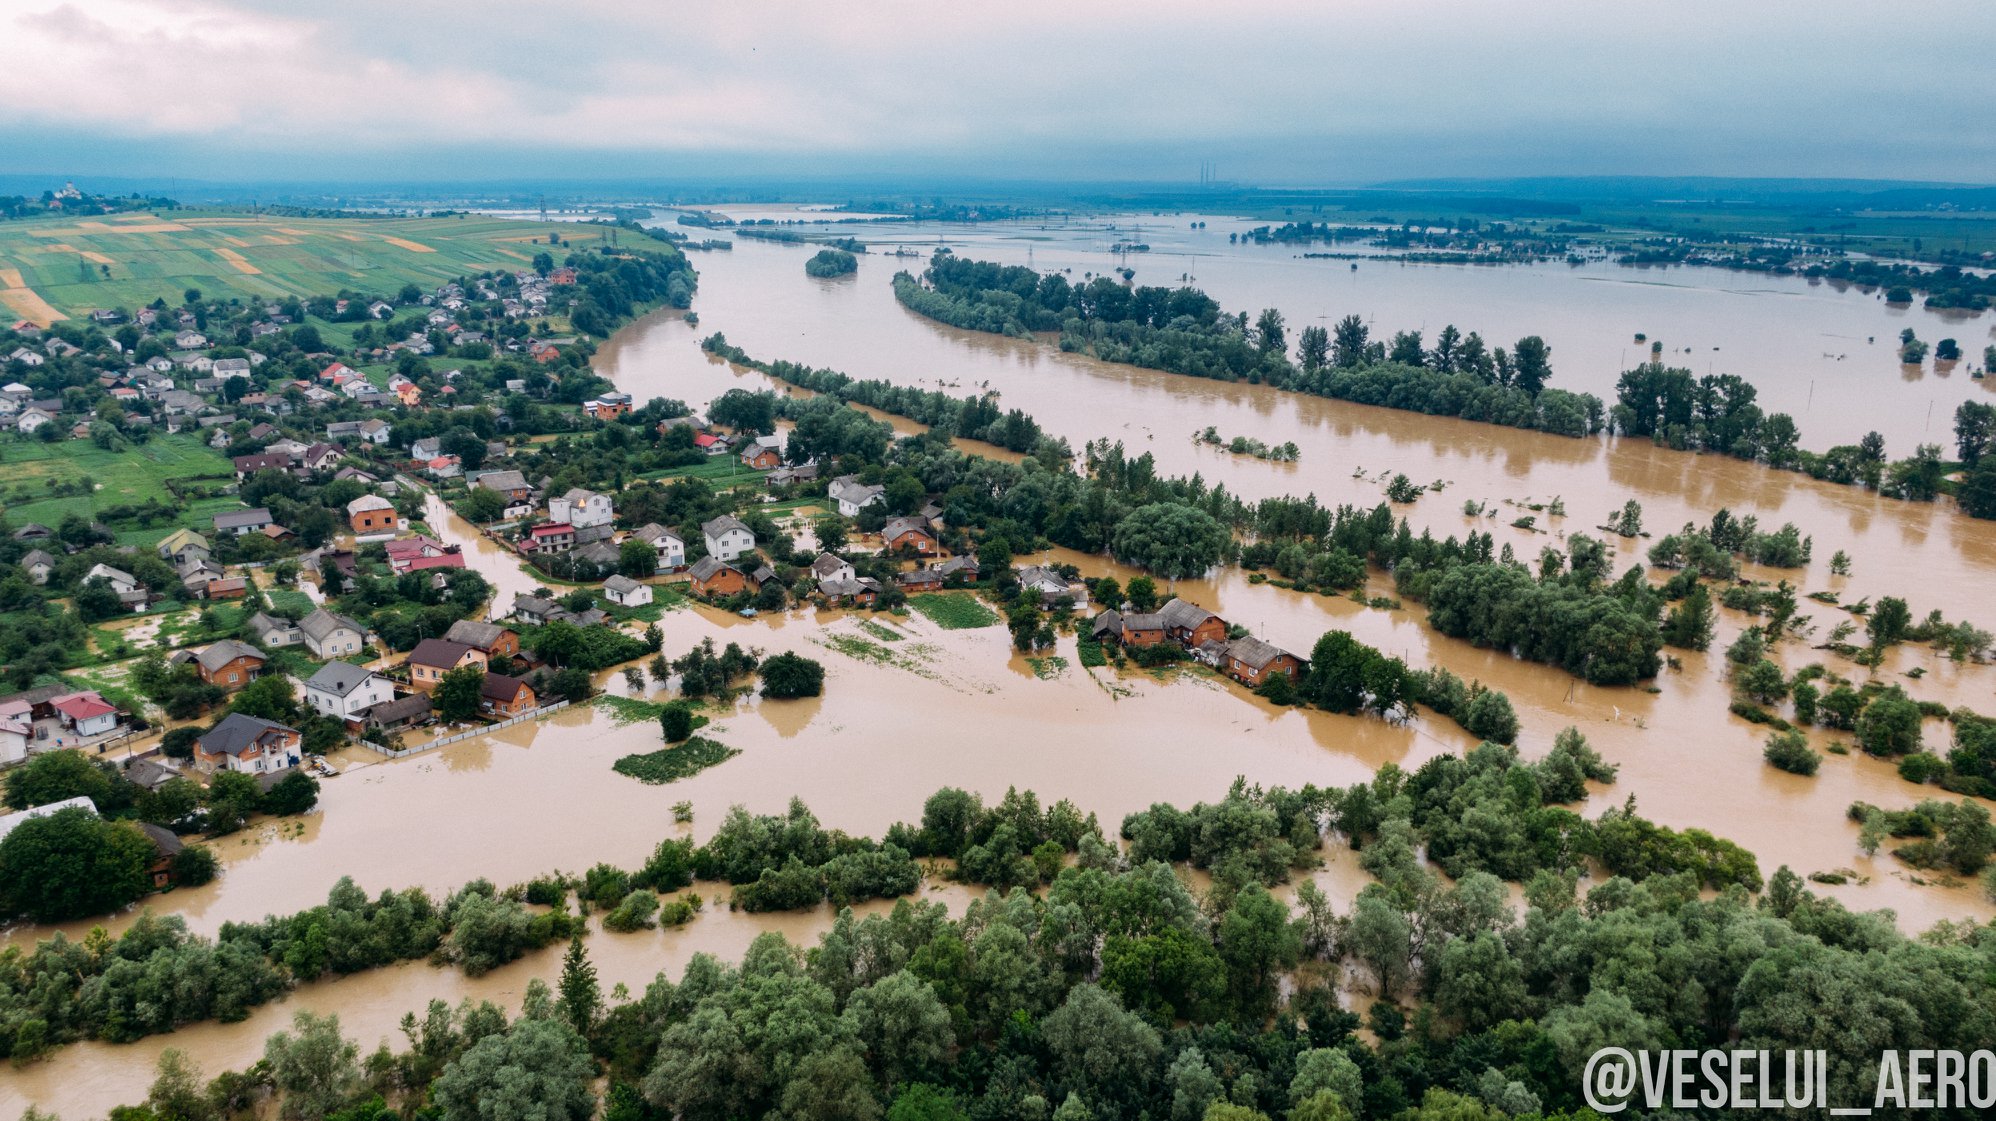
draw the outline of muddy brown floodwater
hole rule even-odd
[[[742,701],[716,719],[711,733],[743,754],[671,786],[646,786],[609,769],[617,756],[660,746],[656,728],[589,706],[397,762],[352,768],[324,784],[319,813],[217,843],[225,873],[212,885],[152,899],[199,931],[315,905],[342,874],[369,891],[420,885],[439,895],[480,875],[501,884],[605,861],[634,867],[673,826],[670,805],[690,799],[703,839],[732,804],[774,813],[799,793],[827,826],[872,835],[916,815],[929,792],[955,784],[997,799],[1010,785],[1073,801],[1113,832],[1124,815],[1158,800],[1188,804],[1221,796],[1236,775],[1264,785],[1341,784],[1471,746],[1454,724],[1425,714],[1405,724],[1272,707],[1203,671],[1121,675],[1082,669],[1070,638],[1056,651],[1067,663],[1045,679],[1011,650],[1003,627],[945,632],[919,616],[881,620],[904,637],[886,641],[844,615],[801,610],[748,620],[696,607],[665,615],[666,653],[679,654],[705,637],[809,654],[827,665],[826,696],[806,702]],[[1909,505],[1725,459],[1680,455],[1635,442],[1578,441],[1108,365],[1026,341],[955,331],[912,316],[895,304],[886,279],[903,261],[864,256],[858,277],[818,282],[802,275],[802,252],[745,241],[732,253],[700,256],[699,330],[669,312],[644,318],[604,346],[598,366],[625,390],[702,404],[727,388],[771,383],[700,353],[697,338],[717,329],[759,358],[785,358],[962,394],[989,387],[1075,445],[1107,435],[1173,472],[1196,472],[1249,499],[1291,493],[1372,506],[1392,472],[1447,486],[1400,510],[1439,535],[1486,530],[1527,558],[1636,498],[1657,534],[1726,506],[1772,527],[1791,520],[1814,538],[1815,564],[1778,575],[1852,599],[1890,594],[1988,626],[1996,615],[1996,523],[1969,521],[1943,505]],[[1332,627],[1421,666],[1442,665],[1508,693],[1524,726],[1520,750],[1535,758],[1571,723],[1620,769],[1618,781],[1590,793],[1589,815],[1634,795],[1644,814],[1674,827],[1700,826],[1752,848],[1764,869],[1851,870],[1854,880],[1826,890],[1856,908],[1893,908],[1907,930],[1993,910],[1969,885],[1919,884],[1892,857],[1865,858],[1843,810],[1854,799],[1901,807],[1936,791],[1903,783],[1885,762],[1830,754],[1814,779],[1778,773],[1760,758],[1764,732],[1729,714],[1721,651],[1747,621],[1724,611],[1712,655],[1685,654],[1647,690],[1594,688],[1559,672],[1437,635],[1414,608],[1387,610],[1271,587],[1230,572],[1173,589],[1301,654]],[[295,1007],[333,1011],[367,1048],[430,998],[488,997],[516,1002],[529,978],[559,971],[557,949],[475,980],[419,963],[307,987],[238,1025],[200,1025],[131,1046],[81,1045],[0,1077],[0,1116],[34,1103],[77,1119],[143,1096],[158,1050],[180,1046],[211,1072],[250,1063]],[[590,939],[604,982],[640,986],[703,948],[733,959],[765,928],[810,942],[830,914],[747,916],[712,907],[685,930]],[[1996,669],[1956,666],[1923,649],[1898,651],[1880,672],[1918,697],[1996,712]],[[495,585],[497,611],[539,582],[510,554],[431,499],[428,522]],[[1276,465],[1199,446],[1191,437],[1205,426],[1303,449],[1300,463]],[[1513,503],[1557,497],[1572,514],[1517,530]],[[1822,657],[1848,677],[1861,669],[1793,642],[1776,654],[1790,670]],[[1360,879],[1346,857],[1318,876],[1346,903]],[[1044,558],[1129,577],[1105,559],[1053,551]],[[1854,559],[1852,577],[1828,577],[1827,558],[1840,548]],[[1844,613],[1804,599],[1825,632]],[[1496,516],[1465,517],[1464,500],[1489,501]],[[1641,542],[1618,545],[1618,568],[1640,559]],[[48,936],[50,928],[16,928],[9,941]],[[1447,315],[1467,327],[1481,323],[1473,307]],[[1943,747],[1944,727],[1928,724],[1929,747]],[[964,892],[934,892],[960,913]],[[1786,315],[1790,301],[1753,304]]]

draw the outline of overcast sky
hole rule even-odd
[[[622,178],[754,174],[1193,180],[1200,160],[1216,160],[1223,177],[1262,184],[1347,183],[1405,176],[1624,174],[1870,177],[1996,182],[1996,1],[1674,0],[1296,0],[1003,0],[743,0],[694,4],[662,0],[0,0],[0,172],[264,179],[549,176]]]

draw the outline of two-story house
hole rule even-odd
[[[406,660],[411,686],[426,693],[434,691],[444,674],[454,669],[469,665],[485,666],[488,662],[487,656],[476,648],[444,639],[431,638],[422,640],[411,652]]]
[[[256,774],[268,774],[296,766],[302,757],[302,736],[298,731],[287,726],[239,713],[232,713],[195,742],[194,765],[205,774],[225,770]]]
[[[566,523],[574,528],[576,544],[584,544],[609,537],[613,531],[614,513],[613,503],[609,496],[574,487],[565,494],[549,499],[549,517],[551,522]]]
[[[708,555],[723,562],[730,562],[753,550],[756,544],[754,535],[744,523],[731,515],[724,515],[703,523],[701,527]]]
[[[321,667],[305,684],[304,699],[315,710],[329,717],[357,725],[363,722],[361,711],[393,699],[393,686],[389,680],[364,668],[340,661],[332,661]]]
[[[315,658],[326,659],[342,657],[358,653],[365,644],[365,630],[361,623],[319,607],[300,621],[299,628],[305,647]]]

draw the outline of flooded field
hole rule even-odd
[[[1084,671],[1071,637],[1058,647],[1066,665],[1041,673],[1012,651],[1003,628],[945,632],[921,617],[881,618],[899,640],[813,609],[747,619],[694,607],[665,614],[666,654],[708,637],[822,660],[825,697],[793,703],[746,700],[715,714],[710,733],[742,754],[691,779],[648,787],[610,769],[618,756],[659,746],[651,723],[620,725],[610,709],[588,706],[397,762],[350,768],[324,784],[320,812],[289,824],[221,840],[224,874],[213,884],[151,901],[213,934],[222,924],[322,902],[343,874],[369,891],[418,885],[440,895],[479,875],[507,884],[600,861],[635,867],[673,825],[670,805],[695,805],[693,835],[704,839],[732,804],[779,812],[793,793],[829,826],[875,836],[951,784],[1001,797],[1008,786],[1072,800],[1113,834],[1123,815],[1156,802],[1219,798],[1238,774],[1256,783],[1346,785],[1384,765],[1415,767],[1471,737],[1430,714],[1403,724],[1273,707],[1202,670],[1158,673]],[[673,396],[697,407],[730,387],[771,384],[699,352],[698,339],[713,330],[757,355],[968,394],[982,387],[1077,446],[1103,435],[1248,498],[1314,492],[1322,501],[1373,504],[1403,471],[1416,482],[1446,485],[1400,511],[1437,535],[1490,532],[1528,558],[1571,531],[1593,531],[1628,498],[1658,535],[1724,506],[1814,536],[1815,564],[1804,570],[1753,572],[1852,600],[1903,595],[1919,616],[1931,608],[1990,627],[1996,525],[1728,460],[1656,450],[1645,443],[1581,441],[1226,385],[1065,356],[1042,344],[944,329],[894,304],[887,278],[915,261],[865,256],[858,277],[816,281],[802,274],[805,252],[749,241],[695,260],[702,271],[698,328],[661,312],[620,333],[599,354],[599,368],[638,397]],[[1281,589],[1230,572],[1172,589],[1304,655],[1323,631],[1339,627],[1418,666],[1442,665],[1509,694],[1524,727],[1520,749],[1530,757],[1573,724],[1621,771],[1585,808],[1590,816],[1633,795],[1646,817],[1739,840],[1758,855],[1763,871],[1851,869],[1851,883],[1825,889],[1855,907],[1894,909],[1908,930],[1951,918],[1990,916],[1993,908],[1967,885],[1919,884],[1891,857],[1865,858],[1843,810],[1853,799],[1902,807],[1934,792],[1861,755],[1829,756],[1813,779],[1766,766],[1763,732],[1729,714],[1720,653],[1746,620],[1724,612],[1710,655],[1680,653],[1652,692],[1592,686],[1427,629],[1414,606],[1392,611]],[[1294,260],[1289,250],[1228,247],[1219,220],[1176,241],[1144,219],[1138,282],[1164,283],[1184,270],[1231,307],[1275,303],[1297,324],[1375,304],[1381,330],[1453,321],[1497,341],[1538,331],[1553,347],[1559,383],[1606,394],[1615,358],[1589,356],[1632,329],[1674,339],[1671,316],[1705,316],[1679,328],[1686,339],[1717,339],[1717,358],[1766,347],[1788,364],[1760,370],[1719,365],[1760,382],[1771,409],[1803,379],[1819,378],[1813,413],[1796,410],[1810,447],[1879,427],[1902,455],[1915,439],[1939,439],[1953,399],[1982,392],[1964,377],[1904,382],[1874,347],[1819,369],[1827,318],[1873,334],[1894,313],[1935,334],[1927,312],[1889,313],[1877,301],[1794,283],[1707,272],[1657,275],[1602,266],[1451,270],[1367,261],[1355,275],[1341,262]],[[309,987],[237,1025],[201,1025],[124,1048],[93,1043],[0,1076],[0,1117],[32,1102],[80,1118],[137,1099],[167,1045],[191,1053],[211,1074],[259,1055],[295,1007],[332,1011],[367,1049],[432,997],[517,1001],[530,977],[553,978],[558,948],[476,980],[418,963]],[[697,951],[736,957],[758,931],[776,928],[807,942],[831,920],[829,914],[747,916],[712,907],[685,930],[637,935],[598,934],[589,943],[604,984],[640,985]],[[1996,712],[1996,669],[1957,666],[1924,649],[1903,649],[1879,671],[1917,697]],[[1110,233],[1042,238],[1030,231],[948,231],[958,249],[1042,266],[1108,267]],[[497,612],[540,583],[514,556],[431,499],[427,522],[496,586]],[[1195,443],[1208,427],[1303,448],[1298,464],[1246,459]],[[1528,531],[1513,504],[1561,497],[1571,514]],[[1791,669],[1824,658],[1841,674],[1863,671],[1797,642],[1776,655]],[[1342,906],[1357,889],[1348,856],[1319,875]],[[1055,551],[1039,558],[1129,577],[1105,559]],[[1855,565],[1849,578],[1828,576],[1827,557],[1846,550]],[[1803,600],[1825,632],[1842,611]],[[1620,544],[1616,564],[1625,569],[1648,545]],[[1923,435],[1919,415],[1935,403],[1935,435]],[[1493,514],[1472,518],[1465,499],[1492,504]],[[1865,406],[1824,404],[1858,392]],[[941,890],[955,912],[966,894]]]

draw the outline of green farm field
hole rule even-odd
[[[51,443],[22,439],[0,443],[0,500],[9,523],[17,527],[32,521],[54,526],[70,513],[93,515],[106,508],[155,500],[168,505],[179,504],[167,481],[176,479],[199,480],[205,490],[233,481],[230,463],[191,434],[159,435],[115,452],[102,450],[89,440],[67,440]],[[211,514],[240,506],[234,498],[222,496],[182,504],[187,513],[183,523],[201,530]],[[85,477],[92,479],[97,487],[91,495],[50,496],[49,482],[73,483]],[[171,524],[118,535],[121,544],[150,545],[175,527]]]
[[[43,323],[62,317],[76,318],[98,308],[136,308],[161,297],[177,304],[186,288],[196,288],[209,298],[261,299],[328,295],[344,290],[390,295],[407,282],[429,287],[469,273],[526,266],[551,233],[582,244],[602,236],[594,227],[470,216],[402,219],[300,218],[232,212],[185,210],[81,220],[42,219],[0,224],[0,305],[6,314]]]

